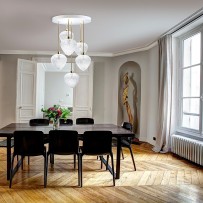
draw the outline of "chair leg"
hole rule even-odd
[[[133,154],[131,146],[127,147],[129,148],[131,154],[132,162],[133,160],[134,169],[136,172],[136,167]]]
[[[47,184],[47,157],[45,153],[44,155],[44,188],[46,188]]]
[[[76,168],[76,154],[74,154],[74,171]]]
[[[79,160],[80,158],[80,171],[79,169],[80,173],[80,187],[84,186],[83,185],[83,183],[82,178],[83,180],[82,175],[82,156],[81,154]]]
[[[114,166],[113,153],[111,153],[110,156],[111,156],[112,166],[112,172],[113,174],[112,173],[113,179],[113,186],[115,186],[115,179]]]
[[[108,170],[108,165],[109,159],[109,155],[107,155],[107,159],[106,166],[106,170]]]
[[[50,162],[53,166],[54,162],[54,154],[50,154]]]
[[[49,161],[48,163],[49,154],[47,152],[46,163],[46,184],[47,186],[48,173],[48,167]]]
[[[103,164],[102,160],[103,156],[98,156],[100,157],[101,165],[101,170],[103,168]]]
[[[12,185],[13,173],[13,167],[15,155],[13,155],[11,164],[10,175],[10,182],[9,187],[10,189]]]
[[[78,161],[78,185],[80,188],[81,184],[80,171],[81,170],[80,165],[80,159],[79,155],[77,155]]]
[[[21,168],[23,171],[23,164],[24,156],[21,156],[22,163],[21,164]]]
[[[121,146],[121,150],[122,158],[124,161],[124,156],[123,151]]]
[[[28,155],[28,166],[30,163],[30,157]]]

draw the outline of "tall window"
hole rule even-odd
[[[202,60],[201,53],[203,53],[202,38],[203,33],[200,29],[198,32],[192,33],[185,35],[180,38],[181,50],[180,75],[179,73],[180,78],[180,82],[179,101],[179,111],[180,109],[179,116],[179,127],[184,130],[188,131],[192,131],[202,135],[202,103],[203,89],[202,87],[203,83],[203,79]]]

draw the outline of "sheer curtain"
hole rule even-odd
[[[155,147],[152,149],[156,152],[160,152],[164,153],[169,151],[170,149],[170,136],[173,130],[172,127],[172,117],[173,111],[172,107],[173,105],[172,103],[174,99],[173,92],[173,73],[172,52],[172,36],[170,35],[166,35],[158,40],[159,50],[159,79],[158,108],[157,129],[157,134]]]

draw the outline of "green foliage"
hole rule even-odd
[[[48,109],[43,109],[42,107],[41,111],[45,113],[45,117],[47,117],[51,120],[54,120],[59,118],[68,119],[68,117],[69,117],[71,113],[69,109],[67,108],[63,108],[59,105],[53,105],[53,107],[49,107]]]

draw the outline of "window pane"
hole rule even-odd
[[[200,66],[194,66],[194,67],[183,69],[183,97],[199,97],[200,95]]]
[[[200,63],[200,50],[201,38],[201,34],[199,33],[185,40],[184,41],[184,46],[183,63],[184,67],[185,67],[196,64]]]
[[[199,114],[199,111],[200,99],[196,98],[189,99],[187,98],[188,99],[183,99],[183,112],[186,113],[194,113]]]
[[[192,129],[199,130],[199,116],[197,116],[187,115],[183,114],[182,121],[182,127],[190,128]]]

